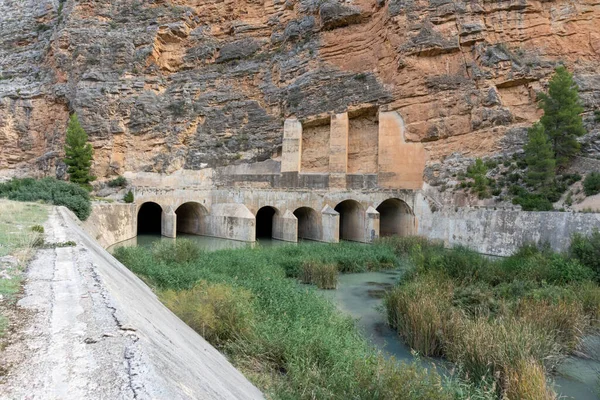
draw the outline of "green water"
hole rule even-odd
[[[402,342],[397,334],[387,324],[382,308],[382,296],[385,291],[397,283],[401,277],[400,271],[382,271],[340,275],[337,290],[320,291],[324,296],[332,301],[340,310],[356,319],[358,326],[371,343],[389,356],[393,356],[400,361],[410,361],[414,360],[411,350]],[[555,379],[555,390],[565,399],[590,400],[599,400],[598,391],[598,380],[600,376],[600,336],[589,336],[584,341],[583,351],[589,358],[571,356],[564,360],[557,369]],[[255,243],[251,243],[194,235],[178,234],[180,238],[190,239],[205,251],[212,251],[257,246],[272,246],[289,245],[292,243],[269,239],[260,239]],[[119,246],[138,246],[149,247],[157,241],[170,241],[177,240],[150,234],[139,236],[112,246],[107,250],[111,252]],[[449,364],[437,359],[420,359],[425,364],[435,363],[442,374]]]

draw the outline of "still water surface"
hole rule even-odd
[[[337,290],[319,291],[324,296],[329,299],[343,312],[356,319],[359,327],[372,344],[389,356],[394,356],[397,360],[409,362],[415,359],[409,348],[402,342],[399,337],[387,324],[382,308],[382,296],[385,291],[395,285],[401,278],[401,271],[382,271],[340,275]],[[569,357],[559,366],[555,380],[555,388],[562,398],[582,400],[600,400],[598,393],[598,380],[600,376],[600,337],[594,336],[585,339],[585,353],[593,357],[589,359]],[[254,244],[224,239],[184,234],[178,234],[180,238],[184,237],[193,241],[205,251],[212,251],[257,246]],[[156,235],[141,235],[135,238],[111,246],[108,250],[111,252],[118,247],[127,246],[151,247],[156,241],[171,241],[175,240]],[[449,364],[440,360],[428,359],[420,359],[424,366],[431,367],[432,363],[436,364],[439,372],[444,373]],[[258,239],[257,244],[261,246],[295,245],[291,243],[269,239]]]

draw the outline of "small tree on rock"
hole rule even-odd
[[[539,123],[535,123],[528,131],[528,141],[524,148],[525,152],[525,159],[528,166],[526,181],[530,185],[535,189],[544,188],[552,186],[555,176],[555,170],[556,162],[554,158],[554,154],[551,141],[545,132],[544,126]]]
[[[70,118],[67,130],[65,149],[66,155],[64,161],[68,167],[67,171],[70,181],[89,188],[91,182],[97,178],[90,173],[93,155],[93,150],[91,145],[88,141],[88,135],[81,126],[75,113]]]
[[[577,142],[576,138],[586,133],[581,116],[583,109],[579,101],[578,88],[573,79],[572,75],[566,68],[561,66],[556,69],[554,76],[550,79],[548,94],[542,93],[539,94],[540,106],[544,110],[544,114],[540,121],[552,143],[557,166],[562,167],[566,165],[572,157],[576,155],[580,148],[580,144]]]

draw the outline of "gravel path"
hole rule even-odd
[[[54,208],[45,226],[46,241],[52,243],[74,240],[78,246],[39,250],[27,272],[25,293],[19,304],[31,316],[14,342],[4,352],[11,366],[8,374],[0,383],[0,399],[262,399],[262,394],[253,386],[215,349],[161,304],[149,288],[86,235],[74,221],[74,216],[65,208]]]

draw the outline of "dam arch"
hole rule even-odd
[[[344,240],[362,242],[366,241],[365,229],[366,231],[365,211],[361,204],[355,200],[350,199],[339,202],[334,209],[339,213],[339,239]]]
[[[322,240],[322,226],[321,215],[317,211],[310,207],[303,206],[296,209],[293,214],[297,219],[297,239],[302,239],[318,241]]]
[[[204,206],[197,202],[190,201],[182,204],[175,210],[176,218],[176,232],[179,233],[179,232],[189,234],[200,235],[205,234],[203,227],[204,220],[208,212]]]
[[[138,210],[137,215],[137,234],[162,234],[162,222],[163,210],[161,206],[157,203],[150,201],[142,204]]]
[[[256,239],[263,238],[273,238],[273,234],[275,230],[275,226],[274,225],[276,216],[279,215],[279,211],[275,207],[269,206],[263,206],[257,211],[256,216]]]
[[[409,236],[414,234],[415,218],[412,211],[406,202],[397,198],[391,198],[382,202],[376,209],[380,216],[380,231],[379,235],[382,237],[389,236]]]

